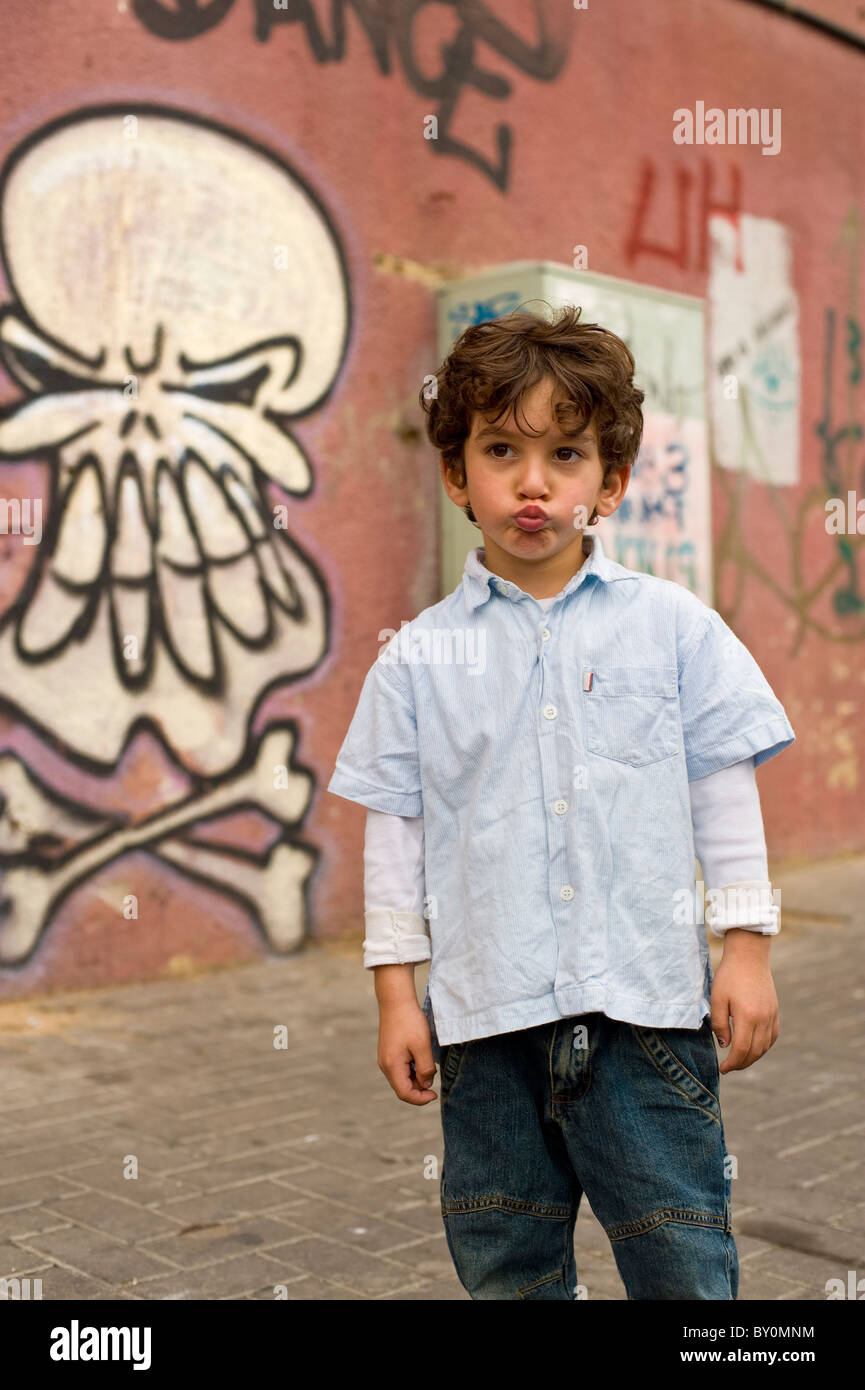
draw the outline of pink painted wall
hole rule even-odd
[[[285,393],[284,431],[307,459],[312,488],[291,488],[289,463],[269,435],[255,461],[266,476],[257,506],[287,505],[289,538],[320,593],[313,657],[304,663],[291,628],[269,649],[287,677],[254,685],[252,663],[235,654],[226,692],[209,695],[213,724],[245,710],[250,728],[243,756],[217,763],[174,736],[147,683],[135,694],[143,723],[117,756],[105,733],[115,702],[133,696],[95,641],[87,670],[38,664],[38,675],[8,648],[0,674],[3,893],[14,914],[0,920],[0,998],[250,958],[362,927],[362,810],[323,791],[382,628],[394,628],[437,598],[438,509],[447,503],[415,400],[422,378],[437,367],[433,287],[442,279],[513,259],[570,262],[575,243],[588,246],[590,269],[704,297],[708,293],[708,215],[719,210],[777,220],[792,232],[802,371],[799,485],[772,488],[717,466],[711,479],[717,607],[760,662],[799,736],[795,747],[759,773],[771,859],[823,857],[865,844],[859,738],[865,679],[861,537],[827,537],[823,509],[834,460],[846,485],[865,495],[861,432],[865,381],[860,368],[864,52],[747,0],[660,0],[650,7],[614,0],[577,11],[565,0],[489,7],[400,6],[392,24],[374,22],[364,6],[310,6],[308,22],[291,22],[263,0],[204,0],[180,13],[172,0],[134,0],[117,10],[76,1],[51,9],[7,0],[0,119],[0,161],[69,126],[88,150],[100,115],[137,116],[144,139],[156,115],[176,122],[192,185],[204,178],[226,258],[201,270],[206,223],[174,226],[171,213],[187,182],[161,207],[137,164],[128,170],[136,251],[123,272],[187,238],[171,273],[196,283],[198,361],[207,357],[207,315],[218,315],[234,280],[250,287],[249,342],[241,309],[222,325],[237,354],[258,343],[284,285],[273,244],[286,244],[292,267],[312,244],[321,280],[305,270],[275,327],[305,337],[305,364],[337,304],[347,314],[346,338],[323,367],[327,390],[300,412]],[[88,284],[106,286],[105,251],[117,233],[85,198],[70,201],[63,222],[26,227],[31,201],[14,203],[6,183],[0,299],[63,351],[74,298],[81,323]],[[0,498],[46,499],[44,543],[0,534],[0,597],[9,637],[33,566],[50,565],[50,486],[62,468],[56,437],[28,455],[8,420],[0,423]],[[782,108],[783,151],[674,144],[672,112],[695,106]],[[274,719],[295,730],[293,764],[309,781],[291,816],[234,802],[232,789]],[[135,363],[146,358],[156,317],[175,324],[182,289],[146,291],[148,333],[119,277],[116,321],[102,297],[82,332],[90,347],[141,327]],[[324,228],[311,236],[290,213],[272,226],[270,187],[237,177],[262,154],[284,194],[302,184],[317,202]],[[23,402],[68,390],[54,375],[26,385],[4,356],[0,399],[20,421]],[[68,146],[39,167],[50,211],[52,170],[85,181]],[[232,154],[227,173],[191,137],[211,130]],[[85,690],[75,722],[46,691]],[[11,254],[49,287],[23,296]],[[345,280],[320,268],[329,253],[342,260]],[[439,114],[439,140],[423,138],[428,115]],[[86,419],[80,395],[67,404],[72,421]],[[110,583],[94,582],[93,601],[108,603]],[[75,660],[75,635],[67,626],[65,663]],[[192,806],[176,831],[169,807]],[[121,904],[132,894],[139,916],[124,918]],[[129,827],[160,826],[165,841]],[[51,884],[73,883],[53,904]],[[196,805],[220,815],[195,819]]]

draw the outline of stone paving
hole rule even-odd
[[[361,968],[359,941],[315,942],[293,957],[177,979],[0,1004],[0,1277],[41,1279],[43,1299],[142,1300],[192,1299],[395,1300],[468,1300],[448,1255],[439,1208],[438,1169],[442,1151],[438,1101],[414,1108],[397,1100],[376,1064],[377,1012],[371,975]],[[727,1147],[739,1166],[732,1191],[743,1300],[823,1300],[828,1278],[865,1277],[865,1116],[862,1106],[865,952],[859,906],[865,895],[865,857],[774,875],[784,900],[783,930],[770,949],[781,1006],[781,1037],[752,1068],[721,1077]],[[577,1273],[591,1300],[626,1298],[605,1234],[584,1200],[576,1226]],[[415,976],[421,999],[427,969]]]

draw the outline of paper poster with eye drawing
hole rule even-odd
[[[28,961],[70,890],[133,849],[245,906],[269,948],[290,950],[306,932],[305,888],[317,856],[300,834],[314,780],[298,759],[301,730],[293,718],[261,719],[264,696],[312,673],[328,649],[328,599],[321,573],[293,531],[291,502],[313,489],[312,463],[291,431],[293,421],[321,407],[340,373],[349,331],[349,288],[342,249],[329,217],[311,188],[284,160],[235,133],[181,112],[131,105],[82,111],[34,132],[9,155],[0,176],[0,248],[6,287],[0,306],[0,359],[9,382],[0,419],[3,491],[42,509],[44,534],[14,551],[13,582],[0,593],[0,967]],[[127,791],[141,735],[148,737],[147,802]],[[262,833],[255,845],[231,829],[252,812]]]

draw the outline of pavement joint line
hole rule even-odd
[[[435,1282],[432,1278],[424,1278],[422,1281],[408,1285],[401,1286],[400,1290],[372,1295],[367,1294],[362,1295],[370,1301],[382,1301],[391,1297],[394,1292],[404,1293],[417,1292],[421,1292]]]
[[[155,1208],[147,1207],[123,1197],[117,1196],[113,1193],[104,1193],[90,1190],[90,1192],[70,1194],[68,1196],[76,1199],[81,1196],[91,1195],[101,1198],[109,1197],[128,1206],[132,1210],[136,1211],[142,1215],[155,1216],[162,1216],[161,1211]],[[103,1234],[109,1234],[101,1227],[93,1227],[88,1223],[66,1214],[64,1218],[72,1227],[80,1227]],[[65,1215],[57,1211],[55,1206],[43,1203],[42,1209],[59,1216]],[[178,1218],[166,1215],[165,1219],[171,1220],[182,1226],[183,1222]],[[125,1237],[117,1237],[124,1244],[131,1244]],[[169,1236],[172,1232],[163,1232],[163,1236]],[[190,1195],[188,1200],[194,1200]]]
[[[416,1237],[414,1240],[390,1247],[385,1250],[370,1251],[366,1253],[377,1254],[391,1253],[396,1250],[408,1248],[432,1239],[445,1239],[444,1232],[440,1235],[419,1234],[416,1229],[394,1221],[388,1217],[367,1215],[366,1213],[360,1213],[361,1218],[372,1223],[383,1223],[397,1226]],[[315,1226],[305,1227],[300,1213],[289,1212],[284,1219],[289,1220],[293,1224],[303,1229],[303,1237],[294,1237],[295,1239],[306,1238],[310,1234],[318,1236],[320,1232]],[[356,1209],[349,1212],[352,1217],[357,1217]],[[268,1217],[276,1214],[268,1211]],[[357,1248],[365,1248],[361,1243]]]
[[[762,1133],[771,1129],[792,1121],[796,1121],[806,1116],[817,1114],[821,1114],[825,1111],[849,1104],[850,1095],[832,1097],[823,1104],[797,1110],[756,1125],[751,1126],[753,1134]]]
[[[123,1238],[115,1236],[101,1228],[94,1227],[82,1222],[75,1222],[70,1224],[72,1229],[79,1228],[99,1237],[109,1243],[114,1245],[120,1250],[133,1251],[143,1246],[143,1242],[131,1242]],[[162,1259],[172,1268],[178,1267],[168,1258],[146,1251],[153,1258]],[[34,1242],[49,1232],[35,1233],[23,1239]],[[52,1254],[37,1251],[41,1257],[46,1258],[56,1263],[58,1259]],[[170,1238],[173,1233],[163,1233],[162,1239]],[[76,1268],[76,1272],[87,1274],[85,1270],[80,1270],[73,1266],[68,1267]],[[156,1240],[161,1237],[154,1236],[147,1239]],[[16,1240],[14,1244],[19,1245],[20,1241]]]
[[[28,1135],[33,1134],[40,1128],[45,1129],[53,1125],[57,1125],[59,1117],[49,1117],[33,1124],[26,1120],[21,1120],[13,1122],[17,1127],[21,1126],[23,1132]],[[105,1117],[106,1112],[104,1107],[98,1107],[91,1111],[76,1111],[74,1116],[70,1117],[70,1122],[83,1122],[94,1116],[100,1119]],[[33,1108],[37,1110],[43,1108],[42,1103],[36,1102]],[[129,1106],[128,1095],[123,1102],[123,1106]],[[120,1101],[116,1108],[121,1108]]]
[[[394,1256],[399,1251],[411,1249],[415,1247],[427,1243],[440,1242],[446,1250],[446,1240],[443,1232],[440,1236],[432,1234],[420,1236],[413,1241],[408,1241],[400,1245],[385,1248],[375,1251],[371,1251],[368,1253],[390,1256]]]
[[[840,1176],[852,1169],[860,1168],[862,1165],[862,1160],[858,1159],[854,1159],[840,1168],[807,1180],[801,1180],[797,1185],[806,1190],[819,1184]]]
[[[233,1233],[232,1228],[251,1221],[262,1220],[270,1221],[276,1224],[286,1224],[286,1232],[274,1238],[274,1243],[283,1243],[287,1240],[295,1238],[291,1230],[291,1223],[287,1223],[272,1209],[245,1210],[241,1208],[242,1214],[233,1215],[215,1220],[214,1222],[190,1223],[188,1219],[179,1222],[180,1230],[140,1237],[135,1243],[136,1247],[143,1248],[161,1241],[169,1240],[182,1235],[189,1227],[217,1225],[226,1227],[226,1237]],[[254,1251],[260,1247],[256,1246],[249,1249]]]
[[[305,1111],[293,1111],[280,1118],[279,1123],[285,1123],[292,1120],[305,1118],[309,1116],[314,1116],[321,1113],[320,1107]],[[219,1130],[220,1134],[242,1134],[247,1130],[255,1130],[263,1122],[259,1120],[244,1125],[236,1126],[228,1130]],[[156,1143],[164,1144],[165,1140],[156,1132],[150,1131],[145,1132],[136,1130],[136,1138],[140,1134],[144,1138]],[[193,1139],[187,1139],[186,1143],[197,1142]]]
[[[74,1229],[74,1223],[68,1221],[64,1221],[57,1225],[44,1228],[37,1232],[31,1231],[16,1237],[10,1235],[4,1239],[12,1244],[23,1239],[31,1239],[36,1236],[42,1236],[52,1234],[62,1231]]]
[[[191,1122],[198,1121],[206,1121],[210,1116],[236,1113],[242,1117],[241,1112],[252,1107],[270,1101],[276,1106],[279,1102],[280,1096],[276,1095],[272,1097],[257,1097],[234,1106],[222,1103],[204,1110],[189,1110],[184,1112],[185,1117]],[[309,1113],[318,1113],[318,1110],[306,1112]]]
[[[231,1182],[223,1184],[218,1187],[208,1188],[201,1195],[209,1196],[232,1192],[240,1188],[248,1189],[259,1184],[274,1181],[274,1174],[262,1174],[239,1178]],[[197,1200],[189,1194],[182,1194],[175,1197],[165,1199],[165,1205],[178,1203],[185,1200]]]
[[[139,1199],[131,1198],[118,1198],[132,1203],[142,1209],[151,1209],[155,1204],[186,1200],[195,1195],[195,1191],[191,1190],[186,1192],[160,1196],[149,1202],[143,1202]],[[86,1183],[82,1178],[70,1179],[79,1185],[81,1192],[71,1192],[63,1195],[68,1196],[76,1196],[89,1191],[104,1196],[117,1196],[115,1192],[98,1183]],[[172,1178],[176,1175],[174,1170],[167,1173],[148,1175],[145,1180],[149,1182],[157,1182],[164,1178]],[[240,1160],[257,1156],[268,1151],[262,1150],[255,1150],[241,1155],[231,1155],[231,1159],[236,1157]],[[229,1161],[223,1157],[213,1156],[210,1166],[216,1166]],[[273,1175],[263,1174],[254,1179],[250,1177],[237,1180],[244,1182],[265,1179]],[[94,1159],[93,1166],[102,1166],[102,1161]],[[185,1168],[179,1171],[186,1173],[197,1171]],[[206,1168],[208,1164],[206,1159],[199,1167]],[[199,1194],[204,1194],[205,1189],[197,1189]],[[319,1166],[310,1164],[309,1167]]]
[[[48,1264],[39,1268],[43,1269],[56,1267],[89,1279],[99,1279],[99,1277],[82,1268],[68,1263],[57,1256],[51,1255]],[[114,1283],[107,1286],[113,1291],[120,1289],[126,1289],[127,1285]],[[165,1273],[180,1272],[180,1267],[170,1266]],[[127,1246],[127,1249],[135,1248]]]
[[[356,1252],[359,1247],[355,1244],[321,1232],[313,1232],[312,1235],[299,1234],[289,1241],[282,1239],[267,1242],[267,1249],[288,1243],[299,1244],[303,1241],[312,1239],[352,1253]],[[364,1251],[370,1258],[381,1261],[386,1264],[403,1271],[410,1268],[398,1261],[393,1260],[379,1252]],[[254,1248],[266,1254],[266,1246],[258,1246]],[[249,1250],[241,1253],[247,1254]],[[270,1258],[277,1258],[271,1255]]]
[[[793,1280],[784,1275],[776,1268],[774,1267],[762,1271],[762,1274],[769,1274],[774,1278],[790,1286],[791,1290],[801,1289],[809,1291],[813,1291],[819,1285],[809,1285],[804,1283],[800,1280]],[[794,1297],[795,1295],[792,1291],[788,1294],[782,1295],[785,1297]],[[782,1296],[776,1294],[776,1298]]]
[[[344,1170],[320,1160],[312,1166],[315,1170],[332,1173],[344,1178],[349,1178],[356,1182],[363,1182],[370,1188],[374,1188],[382,1179],[367,1179],[363,1175]],[[288,1174],[281,1181],[278,1177],[273,1179],[278,1185],[302,1192],[306,1195],[322,1197],[322,1193],[300,1188],[296,1182],[294,1175]],[[389,1173],[384,1175],[384,1181],[390,1181],[401,1176],[400,1174]],[[366,1200],[372,1196],[373,1192],[359,1192],[359,1200]],[[304,1172],[310,1169],[304,1169],[300,1175]]]
[[[172,1262],[168,1262],[171,1267],[166,1271],[153,1272],[138,1278],[137,1283],[141,1286],[159,1279],[164,1279],[167,1273],[210,1269],[239,1260],[252,1254],[259,1254],[273,1259],[276,1264],[285,1263],[291,1265],[291,1258],[268,1256],[268,1251],[274,1248],[296,1243],[309,1236],[297,1236],[291,1239],[288,1235],[280,1236],[256,1246],[246,1246],[239,1250],[225,1250],[209,1259],[190,1264],[176,1265]],[[147,1242],[140,1242],[129,1249],[141,1249],[143,1253],[152,1254],[147,1248]],[[325,1240],[326,1238],[315,1233],[317,1239]],[[147,1240],[152,1241],[160,1238],[152,1237]],[[340,1242],[328,1241],[328,1243],[338,1244]],[[241,1222],[250,1218],[240,1218]],[[346,1249],[355,1249],[349,1245]]]
[[[57,1267],[62,1268],[85,1277],[94,1277],[87,1274],[87,1272],[73,1266],[67,1265],[58,1258],[52,1256],[47,1258],[47,1263],[39,1266],[36,1272]],[[33,1254],[38,1254],[40,1259],[46,1259],[46,1256],[41,1252],[35,1252],[30,1250],[26,1247],[18,1247],[22,1249],[22,1253]],[[14,1243],[18,1246],[18,1241]]]
[[[139,1143],[148,1142],[166,1147],[170,1147],[159,1133],[137,1130],[130,1141]],[[221,1136],[235,1134],[242,1134],[248,1129],[255,1129],[256,1125],[251,1125],[219,1132]],[[196,1164],[188,1164],[176,1169],[162,1169],[159,1173],[171,1173],[185,1171]],[[103,1136],[95,1136],[99,1138],[113,1139],[119,1137],[114,1133],[110,1131]],[[205,1141],[212,1140],[213,1134],[211,1132],[201,1136]],[[198,1139],[189,1139],[182,1147],[186,1147],[199,1141]],[[262,1152],[266,1150],[253,1148],[247,1152],[247,1156],[255,1152]],[[100,1160],[88,1159],[91,1164]],[[318,1111],[307,1112],[312,1115],[319,1113]],[[3,1156],[14,1157],[14,1153]],[[305,1118],[305,1114],[301,1114],[299,1118]],[[292,1119],[296,1117],[292,1115],[286,1118]]]
[[[347,1282],[336,1280],[326,1275],[309,1271],[309,1277],[316,1278],[338,1289],[346,1289],[367,1299],[387,1297],[391,1293],[397,1290],[388,1290],[376,1295],[372,1295]],[[410,1285],[402,1284],[399,1291],[407,1292],[416,1289],[421,1289],[433,1281],[425,1276],[421,1281],[415,1281]],[[271,1259],[278,1266],[279,1262],[271,1254],[264,1257]]]
[[[77,1190],[70,1191],[62,1194],[62,1198],[89,1195],[115,1198],[119,1200],[128,1202],[142,1211],[152,1211],[158,1203],[172,1199],[161,1196],[146,1202],[137,1199],[122,1197],[112,1189],[90,1183],[86,1183],[80,1179],[68,1179],[77,1184]],[[185,1197],[190,1198],[195,1195],[200,1195],[201,1189],[191,1188],[188,1192],[181,1194],[173,1194],[176,1198]],[[158,1182],[158,1177],[146,1177],[145,1182]],[[100,1166],[100,1160],[94,1160],[95,1165]],[[123,1181],[136,1181],[131,1179],[123,1179]]]
[[[777,1157],[782,1158],[820,1145],[848,1135],[859,1133],[865,1129],[865,1121],[834,1131],[827,1135],[819,1136],[796,1145],[790,1146],[786,1149],[777,1152]]]
[[[36,1169],[30,1168],[27,1174],[27,1179],[46,1178],[53,1176],[65,1177],[67,1173],[100,1161],[92,1156],[88,1156],[87,1158],[73,1161],[62,1166],[54,1164],[42,1169]],[[0,1187],[0,1197],[2,1197],[2,1187],[23,1181],[20,1175],[15,1177],[4,1179]],[[15,1159],[30,1154],[31,1150],[28,1149],[2,1156],[5,1158]]]
[[[29,1265],[24,1269],[19,1269],[1,1276],[7,1278],[29,1278],[35,1275],[43,1275],[46,1270],[51,1268],[51,1262],[44,1264],[37,1264]],[[27,1252],[22,1251],[22,1253],[31,1253]]]
[[[209,1160],[179,1168],[164,1170],[164,1176],[173,1177],[180,1173],[191,1174],[229,1161],[236,1156],[232,1154],[229,1159],[215,1155]],[[308,1171],[321,1166],[317,1163],[310,1163],[300,1168],[292,1168],[287,1176]],[[250,1177],[237,1180],[242,1182],[260,1181],[264,1179],[277,1180],[273,1174],[263,1174],[254,1179]],[[237,1157],[244,1158],[249,1158],[268,1151],[262,1150],[253,1150]],[[179,1194],[175,1197],[165,1197],[165,1201],[170,1202],[184,1200],[190,1194]],[[279,1173],[284,1174],[286,1170],[280,1169]],[[236,1184],[225,1184],[231,1186]]]

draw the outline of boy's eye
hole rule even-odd
[[[563,453],[570,454],[574,458],[563,459],[559,459],[560,462],[572,462],[584,456],[579,451],[569,446],[562,446],[555,452],[559,455]],[[510,449],[510,445],[503,442],[491,444],[487,449],[487,453],[497,458],[504,458],[502,454],[494,453],[495,450],[505,450]]]

